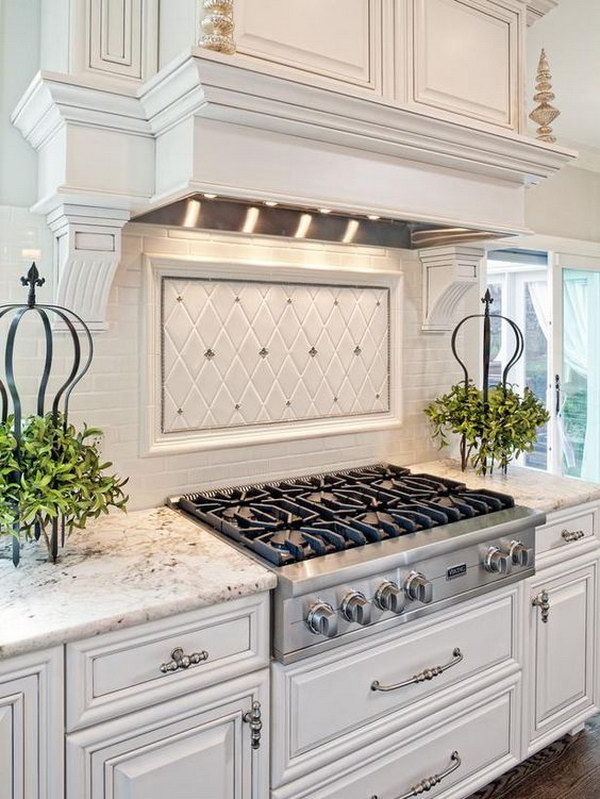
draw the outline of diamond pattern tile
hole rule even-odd
[[[278,422],[378,414],[389,411],[389,289],[380,287],[354,287],[194,278],[186,279],[165,277],[162,282],[162,427],[164,433],[241,427]]]

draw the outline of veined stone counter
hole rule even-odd
[[[464,482],[469,488],[487,488],[512,495],[518,504],[549,513],[588,502],[600,500],[600,484],[587,482],[575,478],[560,476],[537,470],[515,466],[510,466],[506,477],[499,472],[484,477],[478,476],[472,468],[462,473],[459,461],[448,459],[441,459],[408,466],[413,473],[423,472]]]
[[[73,532],[56,565],[48,562],[45,546],[32,543],[23,545],[21,564],[14,569],[7,547],[1,554],[0,565],[0,659],[200,608],[272,589],[278,581],[275,574],[168,507],[107,516],[92,523],[86,530]]]

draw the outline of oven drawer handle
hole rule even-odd
[[[439,774],[435,774],[429,777],[424,779],[409,790],[397,799],[411,799],[429,791],[443,781],[447,777],[455,771],[461,766],[462,761],[457,750],[451,753],[451,758],[452,763],[446,770]],[[378,799],[378,795],[373,795],[370,799]]]
[[[160,671],[165,674],[187,669],[190,667],[206,661],[209,657],[208,652],[203,651],[186,655],[181,647],[176,647],[171,654],[171,660],[160,665]]]
[[[585,537],[585,532],[582,530],[571,531],[567,529],[564,529],[561,534],[562,538],[568,543],[573,542],[580,540]]]
[[[382,685],[376,680],[372,682],[371,687],[372,691],[388,692],[412,685],[431,680],[439,676],[449,669],[461,662],[465,658],[458,647],[453,650],[453,659],[443,666],[435,666],[424,670],[403,682],[391,685]]]

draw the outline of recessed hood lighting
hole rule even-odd
[[[252,235],[342,244],[405,249],[417,249],[501,238],[507,234],[414,221],[369,213],[365,210],[345,213],[338,210],[322,209],[317,207],[295,206],[271,200],[250,201],[211,195],[199,193],[189,198],[179,200],[136,217],[136,222],[171,227]]]
[[[204,193],[203,196],[204,198],[209,199],[216,199],[217,197],[217,195],[212,193]]]
[[[320,208],[319,211],[321,214],[325,214],[326,215],[331,213],[331,209],[325,208]]]
[[[300,218],[297,230],[294,237],[298,239],[303,239],[307,234],[312,221],[312,215],[308,214],[302,214]]]
[[[201,208],[201,203],[195,199],[189,199],[187,205],[185,215],[183,222],[183,227],[196,227],[199,220]]]
[[[354,219],[349,219],[342,241],[344,244],[348,244],[352,242],[355,237],[359,227],[359,222]]]
[[[246,216],[242,230],[243,233],[249,234],[253,233],[260,214],[259,209],[255,207],[250,207],[247,211]]]

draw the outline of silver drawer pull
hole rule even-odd
[[[371,690],[385,692],[393,691],[411,685],[431,680],[439,676],[452,667],[460,663],[465,658],[459,648],[455,648],[452,653],[453,659],[443,666],[436,666],[426,669],[403,682],[387,686],[381,685],[379,681],[373,681],[371,685]]]
[[[549,596],[546,590],[544,590],[532,600],[532,605],[535,607],[539,607],[541,611],[541,619],[542,623],[547,623],[549,618],[550,608]]]
[[[171,660],[160,665],[160,671],[165,674],[187,669],[191,666],[196,665],[207,660],[209,656],[206,651],[185,655],[183,648],[177,647],[171,652]]]
[[[455,771],[461,766],[462,761],[457,750],[451,753],[452,764],[443,772],[439,774],[435,774],[430,777],[426,778],[411,788],[408,792],[396,799],[411,799],[429,791],[443,781],[447,777]],[[378,795],[373,795],[370,799],[378,799]]]
[[[585,537],[585,533],[583,530],[571,531],[567,529],[564,529],[561,534],[562,538],[567,542],[572,542],[580,540]]]

